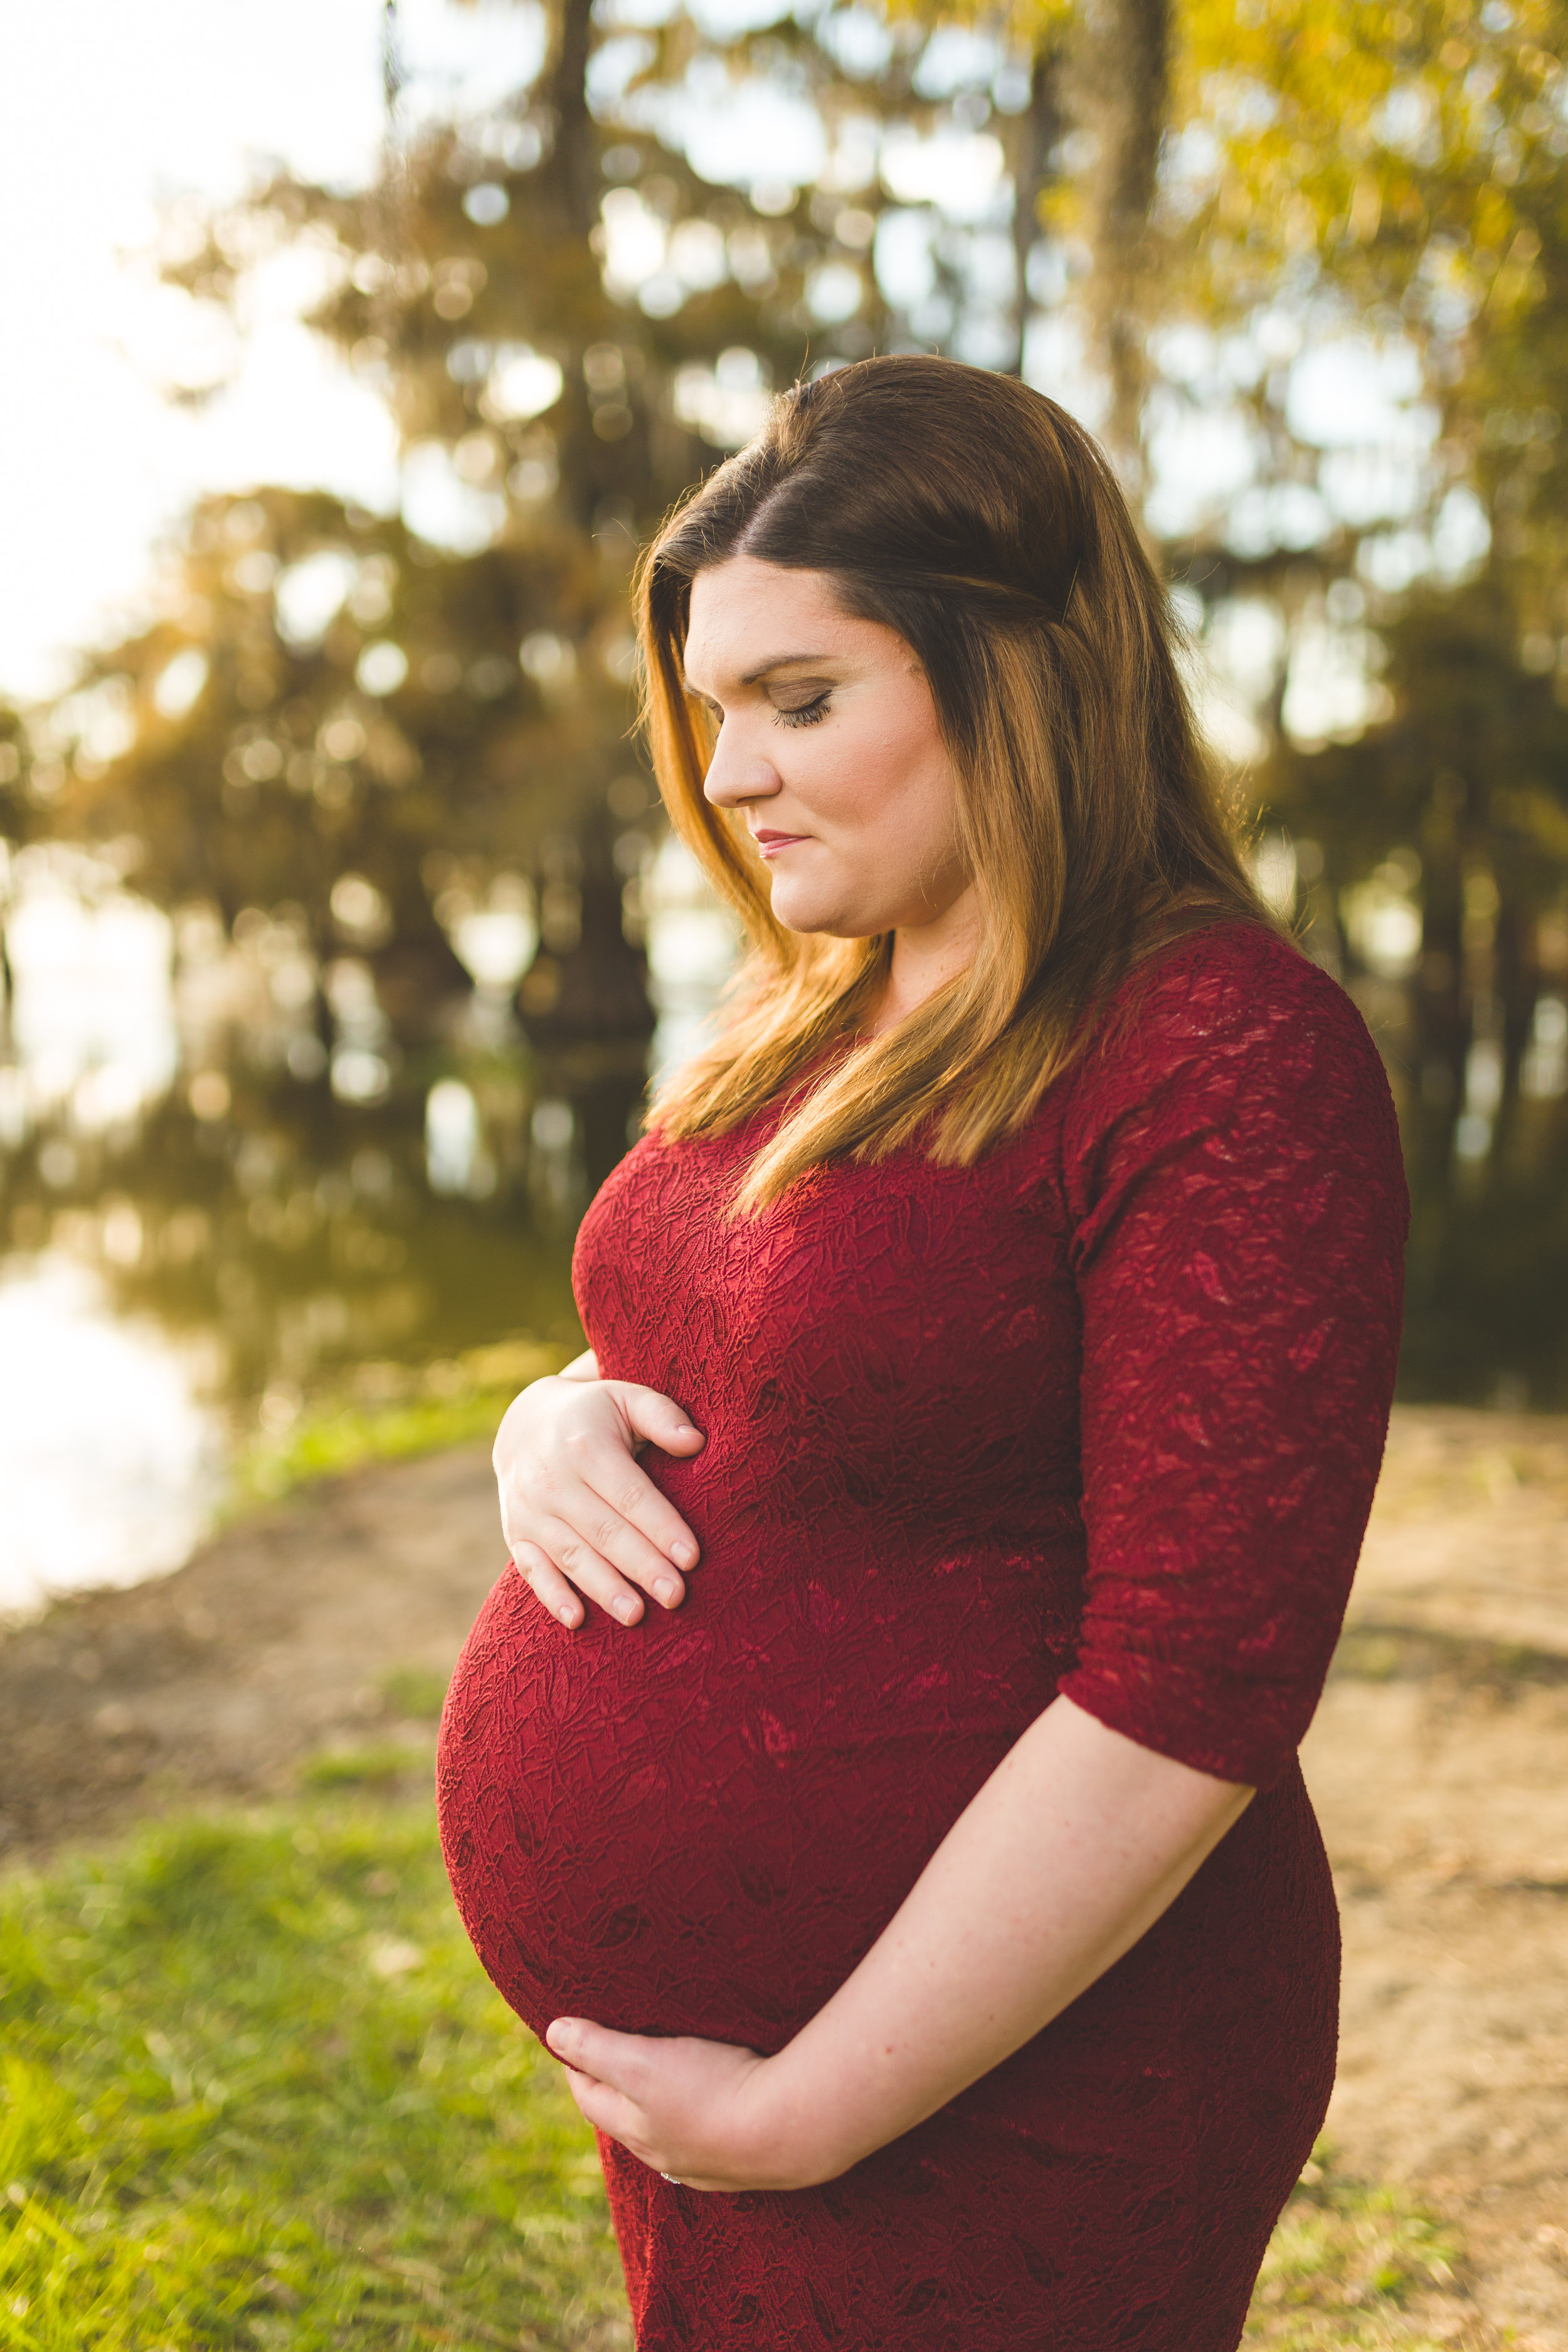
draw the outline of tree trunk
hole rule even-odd
[[[1079,111],[1098,146],[1088,181],[1089,234],[1093,260],[1087,297],[1093,334],[1111,390],[1105,436],[1129,492],[1136,499],[1143,486],[1141,422],[1147,372],[1145,336],[1151,274],[1150,218],[1169,102],[1170,0],[1097,0],[1087,15],[1078,64]]]
[[[1521,1065],[1531,1034],[1539,979],[1534,950],[1534,923],[1511,897],[1503,896],[1497,918],[1494,948],[1494,986],[1500,1012],[1500,1041],[1502,1051],[1502,1083],[1492,1158],[1495,1173],[1504,1174],[1514,1155],[1519,1113]]]
[[[1016,347],[1007,373],[1022,375],[1029,310],[1028,260],[1039,233],[1038,204],[1049,168],[1049,157],[1061,135],[1063,126],[1058,97],[1059,51],[1044,47],[1033,57],[1028,105],[1012,122],[1005,141],[1015,195],[1012,232],[1015,261],[1015,307]]]
[[[596,221],[599,194],[596,142],[586,99],[585,79],[591,47],[593,0],[562,0],[555,54],[549,79],[549,100],[555,120],[552,171],[564,225],[574,234],[586,237]]]
[[[1462,1106],[1470,1029],[1468,996],[1465,986],[1462,886],[1458,862],[1438,866],[1428,857],[1423,922],[1423,951],[1416,994],[1416,1023],[1420,1065],[1419,1158],[1426,1181],[1440,1188],[1447,1181],[1452,1160],[1454,1128]]]

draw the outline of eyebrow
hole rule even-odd
[[[780,668],[809,663],[831,661],[832,656],[816,653],[777,656],[742,676],[741,682],[745,687],[760,682]],[[712,698],[692,684],[685,676],[683,671],[681,681],[684,691],[693,698],[705,702],[711,702]]]

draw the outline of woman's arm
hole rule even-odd
[[[799,2189],[829,2179],[923,2120],[1031,2039],[1130,1948],[1170,1905],[1244,1811],[1253,1792],[1148,1750],[1059,1697],[1018,1741],[960,1817],[871,1950],[816,2017],[775,2058],[703,2041],[622,2035],[580,2020],[558,2020],[546,2038],[565,2063],[583,2114],[656,2169],[701,2189]]]
[[[706,1441],[669,1398],[635,1383],[601,1380],[595,1355],[589,1349],[559,1373],[533,1382],[514,1399],[499,1429],[492,1457],[498,1483],[502,1527],[516,1569],[542,1603],[569,1629],[583,1622],[584,1595],[629,1625],[644,1613],[643,1591],[670,1609],[685,1597],[681,1572],[695,1565],[699,1549],[689,1527],[636,1462],[637,1448],[649,1443],[674,1455],[691,1457]]]

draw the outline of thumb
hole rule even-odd
[[[626,2078],[645,2071],[644,2053],[639,2045],[640,2037],[624,2035],[581,2018],[566,2017],[554,2020],[546,2030],[545,2041],[552,2053],[574,2071],[616,2089],[626,2089]]]
[[[628,1386],[623,1393],[623,1405],[630,1429],[637,1440],[650,1443],[668,1454],[691,1455],[706,1443],[704,1434],[694,1426],[687,1413],[666,1396],[648,1388]]]

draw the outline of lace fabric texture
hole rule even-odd
[[[596,1611],[571,1635],[506,1572],[477,1622],[447,1700],[437,1770],[443,1842],[460,1912],[491,1979],[536,2032],[564,2012],[628,2030],[781,2048],[854,1969],[963,1806],[1057,1691],[1148,1748],[1262,1792],[1181,1897],[1135,1948],[1042,2033],[934,2118],[826,2187],[791,2195],[706,2196],[667,2183],[611,2143],[602,2150],[641,2352],[1234,2352],[1268,2236],[1323,2118],[1335,2060],[1339,1932],[1327,1865],[1295,1758],[1336,1639],[1381,1458],[1397,1345],[1405,1201],[1395,1123],[1380,1061],[1352,1005],[1325,975],[1265,931],[1230,924],[1194,935],[1129,982],[1092,1045],[1016,1139],[970,1169],[938,1167],[917,1152],[818,1171],[758,1220],[729,1222],[724,1206],[768,1119],[723,1139],[638,1145],[599,1192],[577,1244],[578,1303],[603,1370],[670,1393],[708,1434],[695,1463],[643,1457],[704,1547],[683,1608],[625,1631]]]

